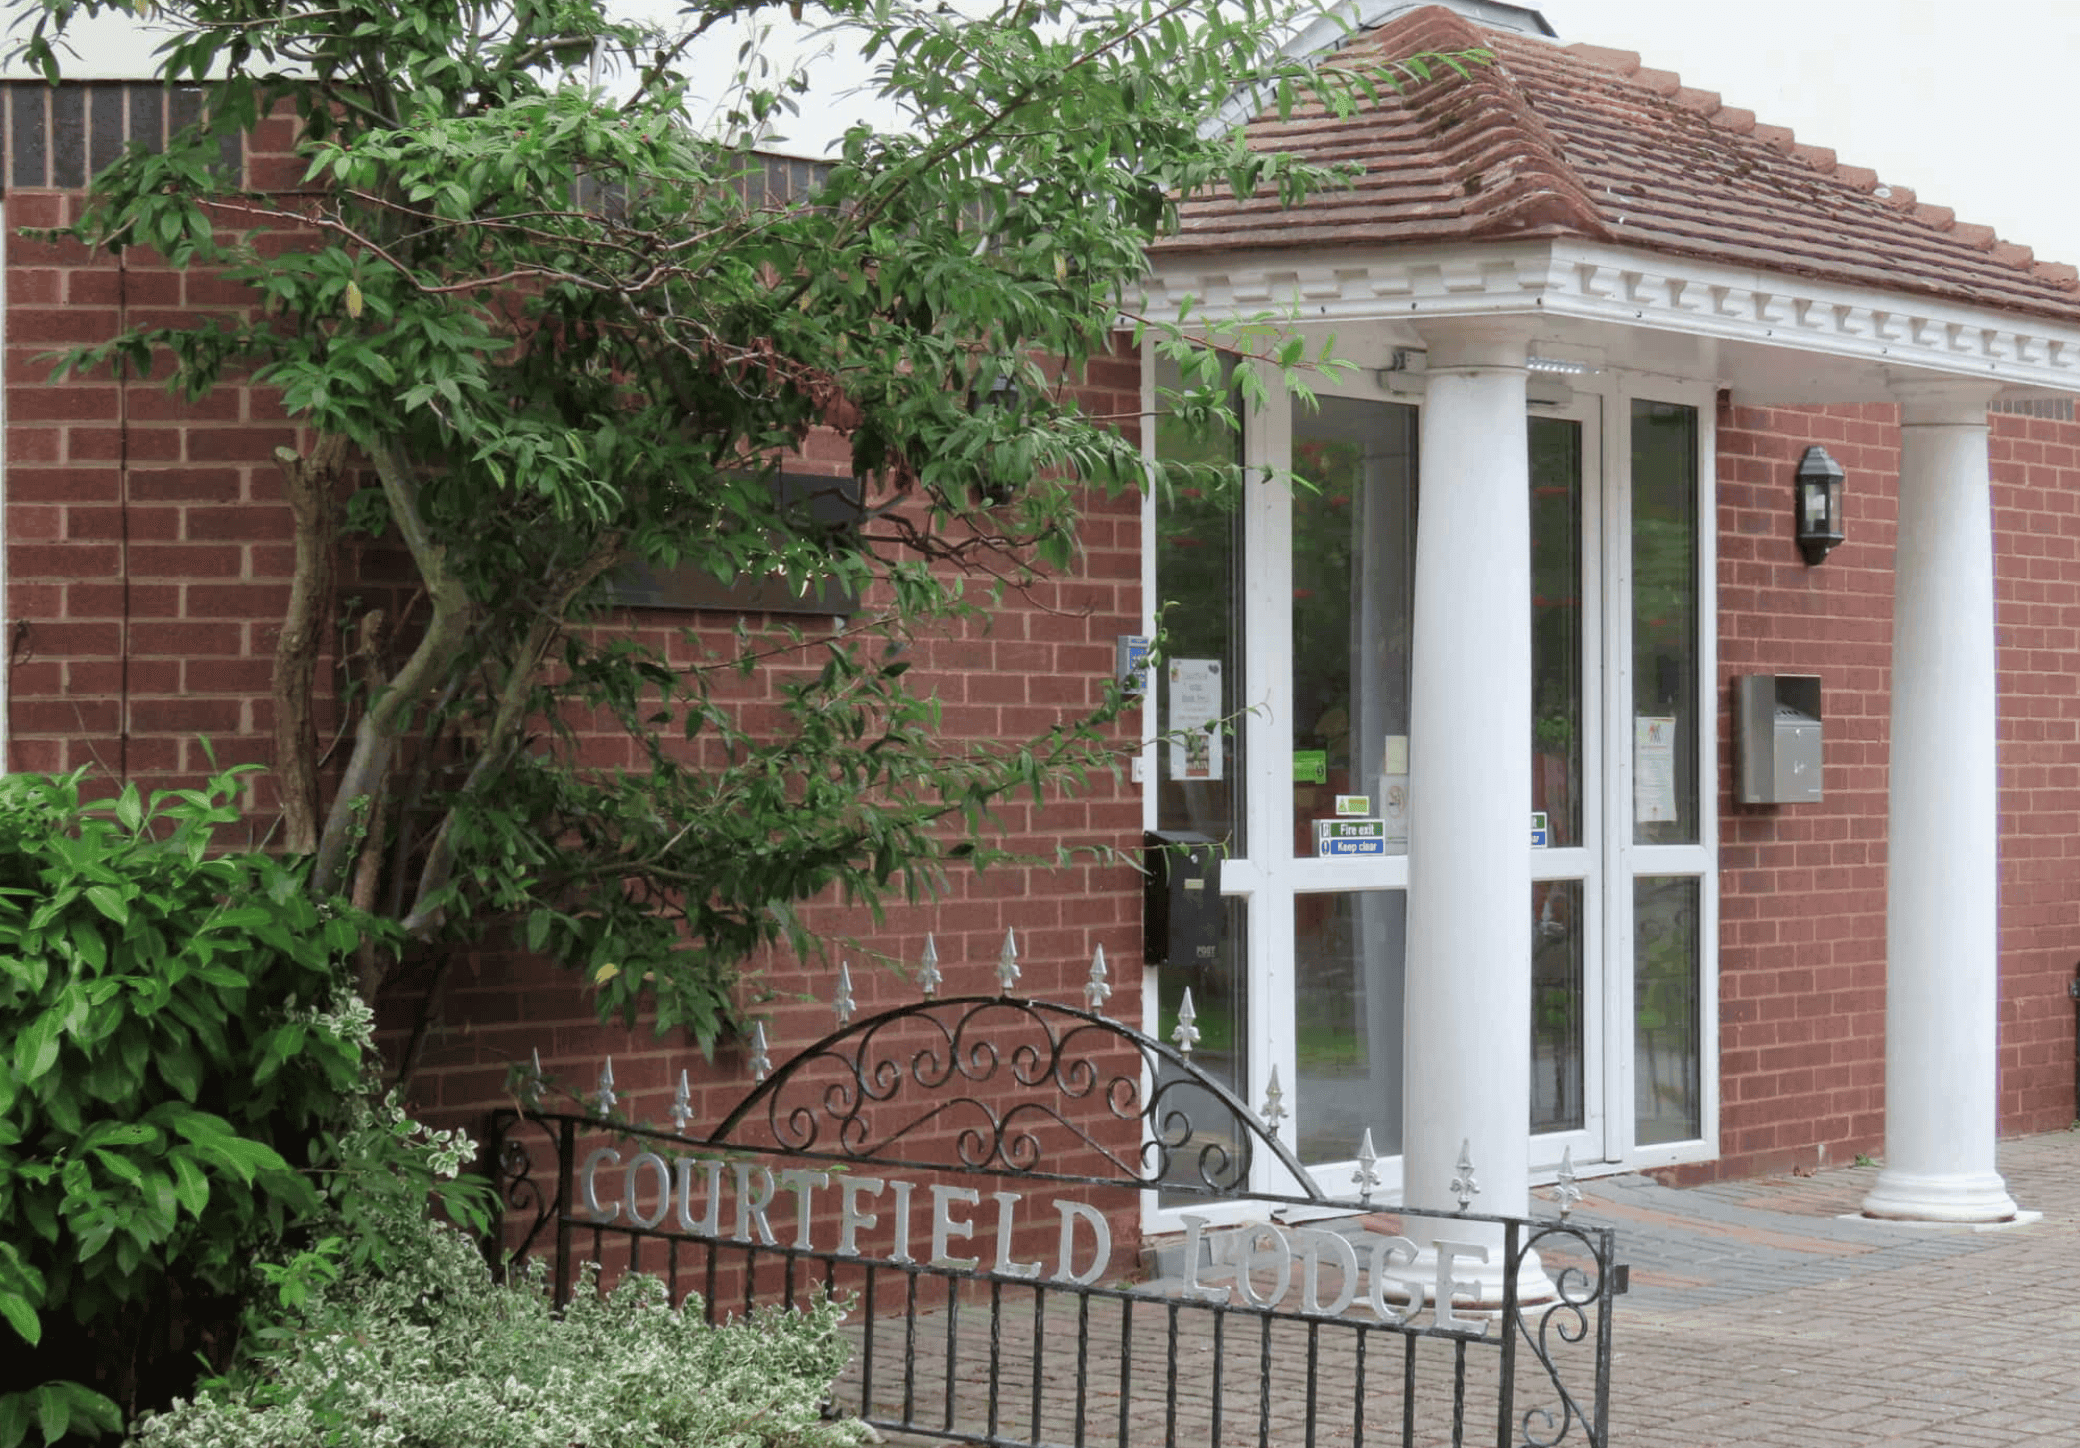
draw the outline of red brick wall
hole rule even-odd
[[[2069,1126],[2080,1113],[2075,1101],[2075,1004],[2066,994],[2080,953],[2080,424],[1997,415],[1992,448],[2001,710],[2000,723],[2001,875],[2000,1124],[2005,1133]]]
[[[155,786],[190,779],[206,768],[198,736],[209,735],[223,764],[256,759],[271,727],[268,687],[275,634],[293,560],[272,449],[299,442],[265,390],[233,383],[198,405],[181,403],[150,382],[116,385],[105,372],[52,385],[50,351],[111,338],[119,329],[222,304],[207,278],[182,276],[139,248],[118,264],[73,246],[25,239],[16,228],[61,224],[78,202],[64,193],[14,191],[6,195],[7,616],[10,630],[8,764],[11,769],[68,770],[87,764]]]
[[[118,263],[16,233],[71,220],[78,193],[18,188],[6,193],[6,615],[9,631],[8,768],[49,772],[85,766],[153,788],[192,784],[208,769],[200,737],[208,735],[219,765],[266,759],[271,751],[271,660],[292,566],[290,521],[272,451],[304,442],[267,390],[233,383],[193,407],[171,400],[156,383],[117,385],[105,374],[50,384],[52,349],[104,340],[123,328],[243,301],[206,277],[178,274],[141,248]],[[756,975],[776,1059],[826,1032],[836,958],[850,957],[861,1011],[913,997],[912,988],[869,952],[915,965],[927,930],[935,934],[949,993],[989,989],[1006,929],[1017,930],[1025,993],[1076,1002],[1095,947],[1110,956],[1118,1017],[1139,1021],[1139,875],[1081,857],[1062,869],[1019,867],[955,875],[943,899],[891,909],[884,923],[863,911],[816,905],[806,917],[828,939],[858,938],[825,965],[774,959]],[[1031,737],[1097,703],[1112,667],[1114,636],[1139,631],[1139,498],[1091,501],[1081,575],[1010,594],[989,619],[916,644],[912,681],[941,700],[948,737],[981,743]],[[503,1099],[507,1066],[538,1050],[549,1072],[587,1090],[608,1053],[633,1113],[660,1122],[680,1070],[691,1072],[708,1123],[747,1086],[740,1053],[725,1048],[711,1068],[685,1040],[599,1026],[576,979],[493,946],[458,958],[446,981],[445,1027],[430,1040],[414,1097],[437,1120],[474,1124]],[[1011,799],[998,811],[1011,847],[1051,858],[1058,845],[1139,846],[1139,789],[1106,777],[1046,808]],[[1097,362],[1080,393],[1092,411],[1129,415],[1138,408],[1139,363]],[[728,648],[731,619],[651,612],[627,620],[652,642],[690,658],[676,631],[698,621],[716,648]],[[770,669],[735,687],[749,710],[775,701],[781,675]],[[400,989],[384,1011],[393,1040],[402,1041],[415,1001]],[[342,592],[366,591],[380,559],[348,561]],[[277,127],[248,150],[260,175],[289,135]],[[624,741],[600,735],[593,753],[602,763],[631,763]],[[805,465],[843,465],[831,439],[815,440]],[[1120,737],[1139,738],[1131,716]]]
[[[1686,1175],[1736,1176],[1882,1152],[1884,1126],[1885,892],[1891,621],[1899,433],[1891,406],[1772,409],[1722,406],[1718,422],[1721,901],[1721,1159]],[[1993,448],[2000,680],[2001,883],[2000,1130],[2015,1133],[2064,1125],[2073,1118],[2073,1008],[2064,991],[2080,946],[2080,879],[2069,863],[2080,844],[2080,698],[2080,544],[2079,425],[1996,415]],[[1732,679],[1755,671],[1821,675],[1826,735],[1825,802],[1809,806],[1746,806],[1733,799]],[[1821,443],[1848,470],[1847,541],[1819,567],[1806,567],[1790,535],[1790,477],[1806,445]]]
[[[1879,1149],[1883,1132],[1886,778],[1892,551],[1896,518],[1897,430],[1892,410],[1878,406],[1814,411],[1721,407],[1718,428],[1721,917],[1720,939],[1721,1157],[1714,1174],[1739,1175],[1813,1161],[1822,1145],[1834,1161]],[[1755,672],[1818,674],[1822,679],[1826,752],[1823,803],[1803,806],[1743,806],[1733,797],[1732,679]],[[1825,445],[1850,474],[1845,542],[1820,566],[1808,570],[1790,535],[1790,477],[1806,445]]]

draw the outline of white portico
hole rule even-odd
[[[1185,647],[1228,669],[1234,740],[1212,779],[1157,774],[1151,824],[1228,832],[1237,1090],[1258,1101],[1273,1074],[1291,1094],[1300,1154],[1328,1190],[1345,1191],[1363,1129],[1383,1148],[1383,1186],[1409,1205],[1452,1210],[1476,1184],[1473,1211],[1517,1214],[1564,1157],[1585,1172],[1710,1162],[1730,1152],[1720,1094],[1720,832],[1732,755],[1718,658],[1716,424],[1722,406],[1875,403],[1899,408],[1897,549],[1891,653],[1884,1173],[1866,1206],[1876,1216],[1988,1222],[2016,1213],[1994,1164],[1999,989],[1996,605],[1986,411],[1995,400],[2080,392],[2080,298],[2072,277],[1892,205],[1870,178],[1817,166],[1597,57],[1484,30],[1432,8],[1360,40],[1392,53],[1488,44],[1498,65],[1398,103],[1384,120],[1258,127],[1259,143],[1383,157],[1356,187],[1285,216],[1260,204],[1195,203],[1179,244],[1158,253],[1148,313],[1272,317],[1358,364],[1313,407],[1275,403],[1245,420],[1244,461],[1304,479],[1304,491],[1253,485],[1226,540],[1207,521],[1154,515],[1150,600],[1202,603],[1208,540],[1231,550],[1235,623],[1221,636],[1198,609]],[[1406,806],[1385,858],[1331,861],[1310,851],[1306,822],[1333,796]],[[1763,204],[1796,184],[1810,214],[1772,220]],[[1792,557],[1791,466],[1772,548]],[[1648,151],[1667,169],[1645,179],[1610,160]],[[1852,529],[1858,503],[1892,482],[1851,472]]]

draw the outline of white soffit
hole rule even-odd
[[[1993,381],[2013,395],[2080,392],[2080,326],[1906,293],[1886,293],[1784,274],[1736,268],[1590,243],[1538,242],[1295,254],[1264,252],[1157,256],[1146,288],[1146,315],[1169,318],[1189,296],[1193,315],[1225,320],[1277,312],[1310,331],[1359,323],[1416,323],[1429,318],[1526,313],[1547,317],[1552,340],[1599,349],[1612,361],[1714,381],[1758,402],[1887,401],[1886,377],[1907,370]]]

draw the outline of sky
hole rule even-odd
[[[1801,141],[1833,148],[1843,163],[1875,169],[1885,184],[1913,187],[1922,201],[1952,207],[1963,221],[1993,226],[2003,238],[2033,247],[2040,259],[2080,264],[2080,147],[2075,142],[2075,98],[2080,95],[2080,0],[1547,0],[1539,7],[1562,38],[1640,52],[1647,66],[1679,72],[1687,84],[1719,92],[1727,103],[1794,130]],[[850,93],[865,74],[856,57],[833,55],[819,66],[816,100],[789,124],[786,150],[818,155],[858,115],[863,102]],[[619,0],[623,10],[667,21],[678,8],[672,0]],[[82,57],[113,65],[128,47],[85,44]],[[721,54],[718,88],[735,48],[733,38],[709,51]],[[782,31],[790,29],[783,7],[773,12]],[[6,10],[18,12],[22,0],[0,0]]]

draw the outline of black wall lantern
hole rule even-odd
[[[1844,540],[1843,515],[1844,469],[1820,445],[1811,445],[1804,454],[1795,473],[1794,488],[1796,538],[1807,565],[1815,565]]]

